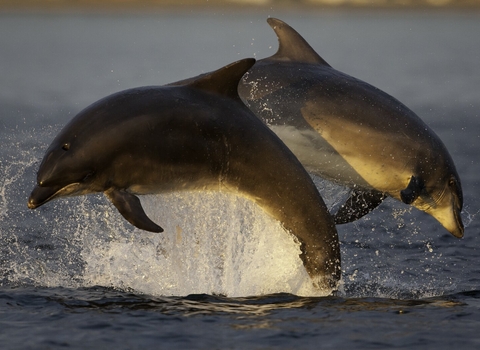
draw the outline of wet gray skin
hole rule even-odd
[[[272,56],[258,61],[246,74],[239,85],[239,95],[249,108],[281,138],[310,172],[353,189],[351,195],[335,215],[335,223],[340,224],[353,221],[365,215],[375,208],[388,196],[413,206],[433,216],[455,237],[463,237],[464,227],[460,215],[463,203],[463,198],[460,180],[451,157],[440,139],[417,115],[396,99],[371,85],[334,69],[314,51],[306,41],[292,28],[278,19],[269,18],[268,22],[278,36],[279,50]]]
[[[36,208],[56,198],[102,192],[108,197],[125,219],[140,229],[161,233],[163,229],[147,217],[136,195],[185,191],[223,191],[246,197],[256,203],[268,214],[279,221],[301,244],[301,258],[307,271],[318,288],[335,289],[340,276],[340,257],[338,237],[334,222],[309,175],[294,155],[275,134],[244,106],[237,93],[238,82],[255,60],[245,59],[204,75],[166,86],[136,88],[120,92],[104,98],[81,111],[56,137],[47,151],[38,171],[37,183],[27,203],[30,208]]]

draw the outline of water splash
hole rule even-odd
[[[480,209],[477,210],[473,209],[468,205],[466,205],[463,209],[462,214],[461,212],[462,219],[464,223],[464,227],[467,228],[471,225],[472,222],[474,222],[477,216],[480,212]]]
[[[166,229],[160,234],[147,232],[136,229],[125,230],[124,221],[117,213],[112,214],[112,220],[118,223],[117,232],[122,232],[121,237],[93,245],[82,252],[86,265],[84,280],[87,285],[120,286],[153,295],[185,295],[193,293],[201,293],[237,296],[268,294],[286,291],[298,295],[324,295],[314,289],[299,257],[300,249],[291,236],[275,221],[267,216],[254,204],[242,198],[221,193],[186,193],[140,197],[148,215]]]

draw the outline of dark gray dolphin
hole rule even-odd
[[[136,194],[161,193],[177,191],[208,190],[229,192],[246,197],[258,204],[263,210],[277,220],[298,239],[301,245],[301,257],[308,273],[319,288],[335,288],[340,277],[340,257],[338,237],[334,222],[309,175],[297,159],[278,137],[261,122],[241,101],[237,92],[238,81],[254,63],[255,59],[245,59],[204,75],[168,86],[135,88],[110,95],[87,107],[65,126],[49,147],[38,171],[37,184],[28,201],[29,208],[36,208],[55,198],[98,192],[103,192],[126,219],[138,228],[160,233],[163,229],[147,217]]]
[[[336,224],[349,222],[358,219],[378,206],[387,195],[415,207],[433,216],[455,237],[462,237],[464,230],[460,214],[463,204],[461,184],[452,159],[442,141],[417,115],[396,99],[375,87],[334,69],[312,49],[308,43],[292,28],[278,19],[269,18],[268,22],[278,36],[279,50],[272,56],[258,61],[244,77],[239,86],[240,97],[254,113],[276,132],[309,171],[320,176],[352,188],[351,196],[335,215]]]

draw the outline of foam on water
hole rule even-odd
[[[85,262],[84,281],[87,285],[106,285],[119,286],[154,295],[185,295],[195,293],[220,294],[230,296],[244,296],[287,292],[299,295],[322,295],[314,289],[299,257],[300,249],[291,236],[275,221],[267,216],[254,204],[242,198],[221,193],[202,193],[178,193],[154,196],[143,196],[141,200],[149,216],[166,230],[162,233],[151,233],[135,229],[125,231],[124,220],[116,213],[109,215],[113,221],[118,222],[117,233],[122,232],[121,237],[86,249],[81,253]]]

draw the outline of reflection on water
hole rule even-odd
[[[194,294],[183,297],[155,297],[124,292],[114,289],[101,287],[81,288],[74,290],[60,288],[46,289],[20,288],[7,290],[3,288],[3,292],[8,292],[14,300],[20,302],[35,298],[43,298],[57,303],[68,309],[96,309],[106,311],[112,311],[117,309],[155,311],[170,315],[192,316],[212,314],[225,314],[233,316],[264,316],[282,309],[312,309],[336,311],[341,313],[371,311],[382,311],[406,314],[417,308],[453,308],[466,305],[465,301],[471,302],[476,299],[480,300],[480,291],[464,292],[443,297],[407,300],[376,298],[311,297],[300,297],[295,295],[283,293],[252,297],[232,298],[203,294]]]

